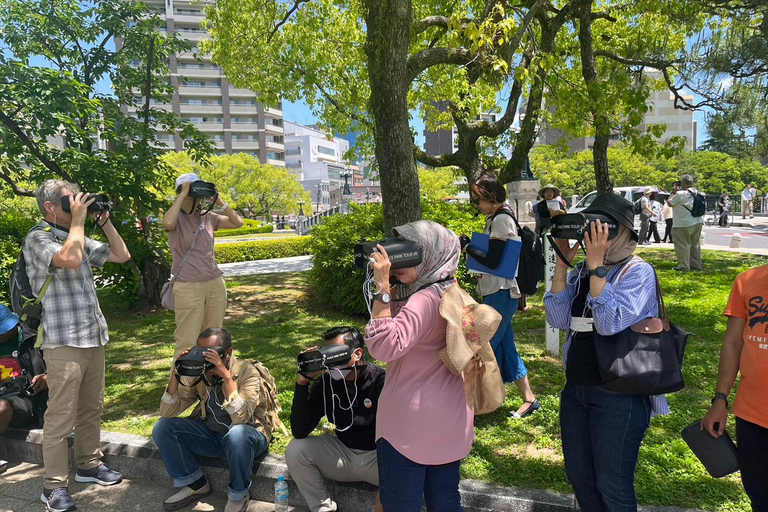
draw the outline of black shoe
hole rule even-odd
[[[516,411],[511,414],[511,417],[515,419],[521,419],[531,415],[536,411],[540,409],[541,405],[537,398],[533,402],[527,401],[523,402],[527,404],[531,404],[523,413],[519,413]]]
[[[117,484],[122,481],[122,474],[116,471],[112,470],[102,463],[98,466],[89,470],[84,470],[78,469],[75,478],[76,481],[82,483],[97,483],[103,486],[108,486]]]
[[[68,512],[76,510],[77,506],[66,487],[60,487],[50,490],[44,489],[41,497],[41,501],[46,504],[47,510],[50,512]]]

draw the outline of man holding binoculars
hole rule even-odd
[[[289,471],[312,512],[331,512],[337,510],[337,505],[325,488],[322,477],[343,482],[364,481],[378,486],[378,475],[375,428],[378,402],[385,378],[385,370],[364,362],[363,337],[359,330],[353,327],[335,327],[323,333],[324,348],[312,347],[299,356],[299,370],[291,412],[291,427],[294,438],[287,447],[285,457]],[[309,436],[324,415],[336,428],[334,435]],[[318,376],[322,377],[310,387],[310,381]],[[377,511],[381,509],[377,496]],[[307,367],[315,370],[306,372]]]
[[[102,266],[107,262],[124,263],[130,259],[130,253],[111,221],[109,209],[101,208],[97,212],[90,208],[97,200],[89,194],[81,192],[76,184],[55,180],[47,180],[34,192],[44,220],[27,234],[23,248],[26,272],[32,292],[39,297],[45,283],[49,282],[42,299],[41,339],[48,375],[49,398],[44,427],[43,454],[45,469],[44,490],[41,499],[50,511],[65,512],[77,508],[68,490],[68,438],[74,429],[75,440],[74,449],[77,465],[76,481],[112,485],[120,482],[123,475],[104,466],[100,449],[100,428],[105,380],[105,346],[109,340],[107,323],[100,309],[94,285],[92,266]],[[89,213],[99,224],[108,240],[107,244],[85,237],[84,223]]]

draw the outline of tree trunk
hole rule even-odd
[[[582,68],[582,72],[592,109],[593,119],[593,126],[595,133],[595,142],[593,148],[593,160],[598,194],[612,193],[613,185],[610,177],[607,152],[611,128],[608,116],[602,110],[600,100],[598,71],[596,67],[593,48],[593,39],[591,30],[592,16],[592,0],[585,0],[582,4],[579,27],[579,37]]]
[[[409,124],[409,116],[407,98],[409,87],[407,67],[411,24],[413,15],[411,0],[363,0],[367,30],[366,50],[371,91],[369,106],[374,123],[375,156],[379,169],[384,209],[385,229],[421,219],[421,210],[416,162],[413,153],[413,142]]]

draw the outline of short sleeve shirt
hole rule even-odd
[[[52,348],[67,346],[81,348],[89,348],[106,345],[109,340],[107,323],[101,311],[95,289],[92,267],[102,267],[111,253],[108,245],[86,237],[84,258],[79,268],[75,269],[58,268],[52,265],[53,258],[61,249],[70,233],[52,226],[45,221],[41,221],[39,225],[41,229],[34,228],[26,236],[23,250],[27,272],[33,294],[38,295],[48,275],[53,276],[42,302],[43,309],[42,322],[42,348]]]
[[[733,285],[728,303],[724,311],[724,315],[746,320],[743,332],[743,343],[739,366],[741,377],[733,409],[735,416],[768,429],[768,401],[766,401],[766,389],[768,389],[768,264],[745,271],[737,277]]]
[[[517,284],[516,279],[510,279],[490,274],[478,274],[478,290],[481,296],[486,296],[497,292],[502,289],[510,291],[510,298],[519,298],[521,295]],[[515,223],[510,215],[502,214],[497,214],[494,218],[486,223],[485,233],[491,238],[502,239],[506,240],[511,239],[520,240]]]
[[[221,215],[211,212],[204,215],[179,213],[176,229],[168,231],[168,240],[172,255],[172,272],[180,282],[206,282],[217,278],[223,274],[215,261],[214,250],[214,231],[218,229],[222,219]],[[195,242],[195,247],[179,272],[180,264],[195,239],[196,230],[200,231]]]

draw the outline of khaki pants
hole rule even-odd
[[[700,223],[695,225],[686,227],[673,227],[672,231],[674,248],[678,259],[681,270],[702,270],[701,253],[701,243],[700,238],[703,224]]]
[[[325,488],[322,476],[333,481],[348,482],[363,481],[375,485],[379,484],[376,450],[356,450],[348,448],[336,436],[323,435],[291,440],[285,452],[285,458],[290,474],[308,505],[311,512],[331,512],[337,510],[337,506]]]
[[[174,333],[175,341],[174,361],[184,350],[196,345],[199,334],[209,327],[223,327],[223,322],[227,301],[227,293],[223,275],[218,278],[204,282],[189,283],[175,282],[173,289],[175,305],[174,307],[176,328]]]
[[[45,470],[44,485],[46,489],[68,486],[68,438],[74,429],[74,443],[75,457],[78,468],[86,470],[100,465],[103,455],[100,449],[100,431],[105,379],[105,350],[103,346],[92,348],[79,348],[64,346],[44,350],[44,357],[47,367],[49,394],[48,407],[44,417],[43,455]]]

